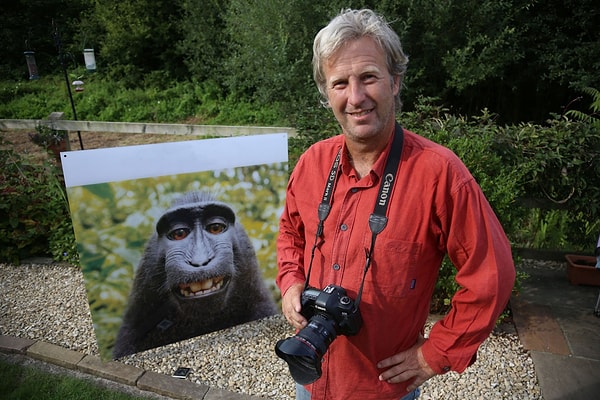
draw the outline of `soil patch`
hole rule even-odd
[[[146,144],[170,142],[194,140],[195,136],[164,134],[147,134],[125,133],[103,132],[80,132],[83,149],[93,149],[119,147]],[[0,131],[0,135],[8,145],[21,155],[28,155],[35,160],[40,160],[46,157],[52,157],[45,150],[31,141],[29,135],[34,130],[11,130],[7,131]],[[81,150],[81,146],[78,133],[76,132],[69,132],[69,141],[71,150]]]

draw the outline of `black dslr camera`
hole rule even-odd
[[[310,287],[304,290],[301,297],[302,308],[301,313],[308,319],[308,325],[302,329],[294,336],[277,342],[275,349],[277,355],[287,362],[292,376],[296,382],[303,385],[311,383],[318,379],[321,375],[321,360],[329,346],[338,335],[352,336],[358,333],[362,325],[362,318],[355,302],[346,294],[346,290],[342,287],[334,285],[329,285],[321,291]]]

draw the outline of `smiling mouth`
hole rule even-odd
[[[370,110],[365,110],[358,112],[349,112],[348,114],[352,116],[353,117],[362,117],[366,115],[367,115],[373,111],[372,109],[368,109]]]
[[[204,280],[191,283],[179,284],[179,291],[180,295],[186,298],[193,298],[205,296],[209,295],[218,291],[222,289],[226,284],[225,277],[221,276],[219,277],[211,278]]]

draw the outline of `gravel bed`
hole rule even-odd
[[[275,316],[125,357],[119,361],[147,370],[170,375],[179,366],[192,367],[191,381],[236,392],[272,399],[294,400],[294,384],[289,375],[286,364],[274,354],[274,344],[277,340],[294,334],[281,315]],[[16,266],[0,264],[0,334],[44,341],[86,354],[99,355],[82,274],[78,268],[62,264],[32,264]],[[530,355],[524,350],[512,325],[503,323],[481,346],[476,363],[461,375],[452,372],[431,379],[422,386],[421,400],[457,399],[511,399],[526,400],[543,399]]]

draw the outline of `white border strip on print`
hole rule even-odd
[[[62,165],[66,187],[70,187],[110,182],[222,169],[282,162],[288,162],[287,133],[270,134],[175,142],[75,151],[61,152]]]

